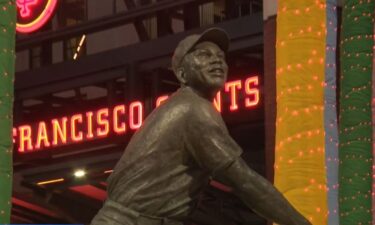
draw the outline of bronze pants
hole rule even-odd
[[[167,218],[157,217],[146,215],[140,213],[125,207],[118,203],[114,201],[107,199],[102,208],[94,218],[91,223],[91,225],[183,225],[183,223],[173,220]]]

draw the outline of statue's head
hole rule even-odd
[[[229,38],[224,30],[217,28],[211,28],[199,35],[191,35],[182,40],[178,45],[174,53],[172,60],[172,67],[177,78],[180,82],[182,86],[187,86],[192,88],[197,91],[202,95],[211,98],[224,86],[227,78],[228,67],[225,58],[229,43]]]

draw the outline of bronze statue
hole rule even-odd
[[[108,198],[101,209],[92,221],[91,225],[182,225],[196,207],[198,197],[203,188],[207,186],[211,177],[220,177],[224,183],[232,187],[235,193],[247,206],[266,218],[283,225],[310,225],[309,221],[293,208],[288,202],[269,182],[249,168],[241,157],[242,150],[230,136],[220,114],[214,108],[212,102],[215,95],[223,86],[226,81],[228,68],[225,57],[229,42],[226,32],[217,28],[212,28],[199,35],[190,35],[178,44],[172,59],[172,67],[182,87],[176,92],[162,105],[156,109],[150,114],[141,128],[135,133],[109,179]]]

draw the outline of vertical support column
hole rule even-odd
[[[373,157],[372,152],[372,130],[371,97],[372,74],[373,60],[373,48],[374,10],[375,0],[370,0],[366,1],[346,0],[343,5],[342,20],[341,47],[340,108],[339,161],[339,198],[340,224],[344,225],[361,224],[373,224],[371,211],[372,207],[371,194]]]
[[[152,104],[152,108],[156,108],[156,101],[159,96],[160,96],[161,92],[161,80],[160,71],[157,69],[152,72],[152,86],[151,95],[153,100]]]
[[[373,157],[372,170],[372,218],[373,222],[371,223],[374,223],[375,215],[375,158],[374,160],[375,154],[375,68],[374,64],[375,60],[375,45],[374,43],[373,52],[373,58],[372,77],[372,99],[371,103],[372,113],[372,153]],[[375,35],[375,23],[374,25],[373,31]]]
[[[0,0],[0,63],[0,141],[0,224],[10,223],[11,204],[12,186],[12,159],[13,145],[12,138],[13,116],[14,84],[15,62],[15,46],[16,12],[15,0]]]
[[[135,64],[134,62],[127,65],[126,74],[126,83],[125,87],[126,87],[125,93],[125,97],[126,101],[131,102],[135,100],[143,99],[141,98],[144,97],[140,95],[142,95],[142,82],[140,82],[140,74],[137,74],[136,62]]]
[[[265,149],[266,171],[266,176],[269,181],[273,183],[274,177],[274,159],[275,153],[276,111],[276,47],[276,18],[277,2],[272,0],[264,0],[263,4],[264,26],[264,30],[263,34],[264,40],[264,86],[265,92],[264,96],[265,110]]]
[[[237,6],[236,1],[232,0],[226,0],[225,3],[226,12],[225,12],[227,19],[230,19],[237,18],[239,15],[238,7]],[[266,0],[264,0],[263,8],[264,18],[265,20],[268,16],[268,12],[266,4],[272,4],[276,5],[277,4],[276,1],[270,2],[272,1]],[[271,13],[271,15],[275,15],[277,13],[275,12],[273,13]]]
[[[298,210],[315,225],[326,225],[328,212],[327,205],[325,150],[324,121],[324,94],[326,42],[326,5],[324,0],[307,0],[301,1],[286,0],[278,2],[276,53],[276,94],[277,106],[275,156],[275,185],[294,206]]]
[[[129,124],[129,128],[133,130],[137,129],[142,122],[145,117],[145,113],[144,104],[145,100],[144,96],[145,92],[142,78],[142,74],[137,70],[137,65],[135,62],[128,64],[126,78],[127,76],[126,84],[125,97],[125,101],[128,105],[128,109],[126,111],[128,116]]]
[[[172,26],[172,21],[169,10],[164,10],[166,11],[159,11],[157,14],[157,36],[160,37],[173,33]],[[158,2],[160,1],[162,0],[158,0]]]
[[[200,25],[200,20],[199,9],[199,5],[196,3],[190,3],[184,6],[184,24],[185,30],[187,30],[201,26]]]
[[[41,65],[39,66],[44,66],[51,65],[52,63],[52,46],[52,42],[43,42],[41,45],[41,56],[40,54],[41,60]],[[45,25],[43,26],[42,30],[51,30],[52,28],[52,20]]]
[[[107,94],[107,98],[108,106],[113,107],[116,102],[116,88],[115,86],[116,84],[114,80],[109,80],[111,81],[107,81],[106,84]]]
[[[160,37],[173,33],[172,31],[172,27],[171,20],[169,13],[164,11],[165,12],[161,12],[157,13],[157,33],[158,37]]]
[[[324,99],[324,118],[325,140],[325,157],[327,180],[327,185],[328,213],[328,224],[330,225],[339,224],[338,199],[338,125],[337,121],[336,84],[336,62],[337,54],[336,56],[337,36],[337,0],[326,0],[326,11],[327,15],[326,26],[327,27],[326,44],[325,70]]]
[[[142,19],[137,19],[134,21],[134,25],[140,40],[141,41],[145,41],[150,39],[148,34],[143,23]],[[126,6],[128,9],[132,9],[137,7],[135,2],[132,0],[124,0],[124,2]],[[139,1],[140,5],[144,5],[149,3],[149,1],[147,0],[142,0],[144,1]]]

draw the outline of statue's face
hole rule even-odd
[[[185,56],[183,64],[185,75],[186,83],[185,85],[193,88],[201,92],[206,95],[213,95],[223,87],[226,81],[227,77],[228,68],[227,64],[225,60],[225,54],[215,43],[209,42],[203,42],[196,45],[194,49],[188,54]]]

